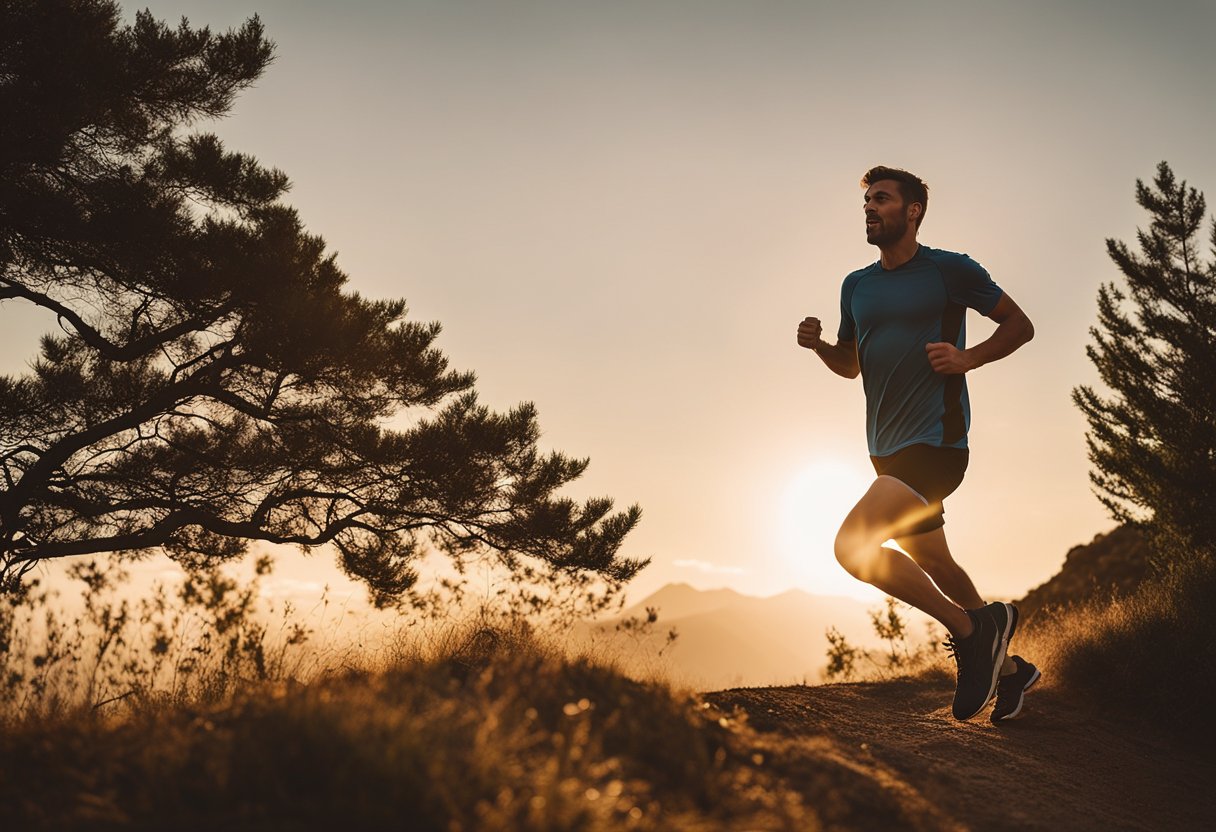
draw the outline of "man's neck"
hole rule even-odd
[[[880,261],[883,269],[890,270],[897,268],[910,260],[916,255],[919,244],[914,236],[908,236],[889,247],[879,249],[881,253]]]

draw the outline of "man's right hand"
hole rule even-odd
[[[802,347],[814,350],[824,345],[821,339],[822,329],[820,320],[813,317],[807,317],[799,324],[798,329],[797,338],[798,344]]]
[[[856,343],[852,340],[840,342],[834,345],[822,341],[822,327],[819,318],[807,317],[798,325],[797,343],[802,347],[814,350],[819,358],[836,374],[846,378],[855,378],[861,373]]]

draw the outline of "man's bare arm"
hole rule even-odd
[[[813,350],[831,371],[846,378],[855,378],[860,374],[860,370],[855,341],[841,341],[832,346],[821,340],[822,328],[818,318],[807,317],[798,326],[798,342],[800,346]]]
[[[1007,356],[1032,339],[1034,335],[1034,325],[1008,294],[1003,294],[997,305],[987,316],[998,323],[996,331],[987,339],[965,350],[959,350],[952,344],[944,342],[930,343],[925,347],[933,369],[939,373],[948,374],[964,373]]]

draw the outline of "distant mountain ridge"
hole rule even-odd
[[[868,611],[880,605],[838,596],[820,596],[794,589],[769,597],[748,596],[731,589],[699,590],[685,583],[669,584],[622,612],[621,616],[588,629],[587,638],[612,634],[619,621],[633,617],[645,619],[649,607],[657,610],[659,618],[652,634],[641,639],[635,656],[622,657],[626,668],[636,670],[657,663],[653,660],[673,627],[677,633],[676,641],[664,651],[661,665],[672,680],[702,690],[728,687],[820,682],[827,659],[827,628],[836,627],[852,645],[878,647]],[[913,622],[912,641],[924,641],[926,616],[908,608],[907,617]]]
[[[881,646],[871,624],[869,612],[880,604],[836,596],[818,596],[795,588],[770,597],[749,596],[728,588],[700,590],[686,583],[667,584],[609,621],[579,628],[576,638],[617,643],[615,628],[625,618],[645,619],[649,608],[657,610],[658,618],[651,634],[640,636],[618,657],[627,670],[644,673],[659,668],[673,681],[702,690],[821,682],[828,648],[826,630],[834,626],[851,645],[874,649]],[[1069,550],[1059,572],[1016,602],[1026,622],[1034,619],[1044,611],[1111,594],[1126,594],[1135,589],[1150,571],[1148,546],[1135,527],[1121,526]],[[912,647],[928,640],[926,625],[933,623],[929,617],[904,605]],[[674,644],[666,645],[668,632],[674,628],[677,634]],[[945,636],[937,626],[936,637]]]
[[[730,588],[722,588],[711,590],[699,590],[687,583],[673,583],[665,585],[641,601],[622,612],[622,617],[643,616],[648,608],[659,609],[663,619],[682,617],[710,611],[735,604],[749,597]]]

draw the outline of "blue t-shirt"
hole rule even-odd
[[[931,368],[925,346],[932,342],[952,342],[960,349],[965,348],[965,310],[970,307],[987,316],[1003,295],[985,269],[966,255],[921,246],[912,259],[889,272],[878,262],[848,275],[842,284],[839,341],[856,340],[867,410],[867,436],[870,455],[886,456],[913,444],[966,448],[970,414],[964,374],[941,375]]]

